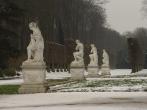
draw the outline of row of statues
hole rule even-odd
[[[32,33],[30,36],[30,42],[27,48],[27,60],[23,62],[22,66],[22,70],[24,79],[24,86],[22,86],[22,92],[24,87],[25,89],[25,82],[26,84],[31,83],[45,83],[45,79],[46,65],[44,61],[44,56],[43,58],[44,50],[44,40],[41,32],[39,28],[38,23],[34,22],[32,22],[28,24],[31,31],[32,29]],[[84,78],[85,65],[84,62],[84,47],[83,43],[80,42],[80,40],[76,40],[76,46],[75,50],[77,50],[73,53],[74,59],[75,60],[71,62],[70,69],[71,77],[74,79],[80,79],[80,80]],[[91,51],[89,56],[90,60],[90,62],[88,66],[88,70],[89,76],[95,77],[96,74],[96,77],[99,73],[98,60],[98,54],[96,46],[93,44],[91,44]],[[103,60],[102,58],[103,63],[101,67],[101,73],[107,75],[111,74],[110,73],[109,64],[109,56],[105,49],[103,51]],[[29,86],[28,88],[30,88]]]
[[[74,59],[74,61],[72,61],[71,66],[84,66],[84,57],[83,59],[84,55],[84,45],[78,40],[76,40],[76,50],[75,48],[76,52],[73,53]],[[98,66],[98,54],[96,46],[93,44],[89,45],[91,46],[91,51],[89,56],[90,60],[90,62],[88,66]],[[109,56],[105,49],[103,49],[103,58],[102,62],[103,62],[102,66],[109,66]]]
[[[30,36],[30,42],[27,48],[27,53],[28,57],[26,61],[23,62],[22,67],[23,78],[24,82],[23,83],[19,89],[19,93],[38,93],[47,92],[48,88],[48,85],[46,79],[46,64],[45,64],[43,55],[44,51],[44,42],[43,37],[39,28],[38,24],[35,22],[31,22],[29,25],[30,31],[31,29],[33,33]],[[81,80],[85,79],[84,72],[84,58],[83,60],[84,54],[84,45],[78,40],[76,40],[76,44],[77,44],[76,48],[76,52],[73,53],[74,59],[74,60],[71,64],[71,68],[70,70],[71,74],[71,78],[75,80]],[[98,72],[98,58],[97,49],[94,44],[91,44],[91,52],[89,56],[90,58],[90,62],[89,66],[91,66],[92,67],[88,69],[89,75],[90,73],[92,77],[95,73],[96,76]],[[102,72],[105,74],[110,73],[107,65],[109,65],[109,57],[106,51],[104,49],[103,52],[103,68],[101,68]]]
[[[41,32],[37,23],[36,22],[32,22],[28,24],[31,31],[32,30],[33,33],[30,36],[30,42],[27,48],[27,56],[28,54],[27,60],[23,62],[22,68],[23,78],[24,82],[23,83],[19,89],[19,93],[38,93],[47,92],[49,88],[48,87],[48,82],[46,79],[46,64],[45,64],[43,55],[44,51],[44,40]],[[94,77],[98,76],[106,77],[111,77],[111,75],[109,65],[109,56],[106,50],[104,48],[103,51],[103,56],[101,68],[101,71],[99,72],[98,67],[98,54],[96,46],[93,44],[90,45],[91,49],[90,54],[89,53],[90,62],[88,65],[88,75],[85,76],[92,77],[96,78]],[[74,59],[75,60],[71,62],[71,69],[70,67],[71,78],[75,80],[81,80],[85,79],[84,70],[85,72],[84,55],[84,47],[83,43],[80,42],[80,40],[76,40],[76,46],[75,50],[77,50],[73,53]],[[99,74],[100,72],[102,73],[100,74]]]
[[[28,57],[26,61],[24,62],[27,63],[43,63],[44,61],[43,55],[44,47],[44,42],[43,37],[37,23],[35,22],[31,22],[29,25],[30,30],[34,31],[33,32],[30,36],[31,38],[30,42],[27,48],[27,53]],[[76,49],[75,47],[76,52],[73,53],[74,59],[75,60],[71,62],[71,66],[84,66],[84,45],[78,40],[74,41],[76,42]],[[98,66],[98,55],[96,46],[93,44],[89,45],[91,46],[91,51],[89,57],[90,57],[90,61],[89,66]],[[109,56],[105,49],[103,49],[103,66],[109,66]]]

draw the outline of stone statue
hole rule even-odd
[[[98,58],[97,49],[94,44],[89,45],[91,46],[91,52],[89,56],[90,58],[90,62],[87,69],[88,71],[88,77],[98,77],[99,68],[98,65]]]
[[[91,44],[91,54],[89,55],[90,59],[90,63],[89,66],[98,66],[98,58],[97,49],[94,44]]]
[[[76,44],[77,44],[76,48],[76,52],[73,53],[74,59],[74,60],[71,64],[71,66],[84,66],[84,58],[83,60],[84,53],[84,47],[82,43],[78,40],[76,40]]]
[[[27,63],[25,62],[30,63],[39,63],[44,62],[43,54],[44,50],[44,41],[40,30],[36,22],[31,22],[29,25],[30,30],[34,31],[32,32],[34,33],[30,35],[31,39],[29,44],[27,48],[27,51],[28,59],[24,62]]]
[[[110,67],[109,66],[109,56],[105,49],[103,49],[103,61],[102,59],[103,63],[102,66]]]
[[[24,61],[21,67],[22,68],[23,78],[24,81],[19,89],[19,93],[37,93],[47,92],[48,88],[48,87],[46,79],[46,65],[44,61],[43,55],[44,49],[44,42],[43,37],[37,23],[35,22],[31,22],[29,25],[30,31],[31,29],[33,33],[30,35],[31,39],[29,44],[27,48],[27,53],[28,57],[26,61]]]

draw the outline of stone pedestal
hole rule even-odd
[[[47,88],[46,76],[45,71],[46,73],[46,65],[44,64],[23,64],[22,68],[23,78],[24,82],[19,89],[19,93],[27,94],[30,93],[41,93],[46,92],[48,87]]]
[[[95,77],[93,78],[98,77],[99,77],[98,71],[99,72],[98,66],[88,66],[88,76],[86,77]]]
[[[71,67],[70,71],[71,75],[71,79],[76,80],[84,80],[85,79],[84,72],[85,71],[84,67]]]
[[[102,66],[101,69],[101,74],[102,76],[106,76],[110,77],[111,75],[110,71],[110,67],[108,66]]]

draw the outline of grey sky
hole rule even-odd
[[[110,2],[105,5],[107,16],[107,20],[110,27],[120,32],[121,33],[122,33],[126,31],[132,31],[137,27],[147,27],[147,20],[144,19],[141,11],[142,5],[142,0],[109,0]]]

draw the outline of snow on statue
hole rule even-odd
[[[109,56],[105,49],[103,49],[103,61],[102,59],[103,63],[102,66],[108,66],[109,68]]]
[[[30,30],[34,31],[32,32],[34,33],[30,35],[31,39],[29,44],[27,48],[27,53],[28,57],[26,61],[24,62],[31,63],[35,63],[44,62],[43,54],[44,50],[44,41],[40,30],[37,23],[35,22],[31,22],[29,25]]]
[[[82,43],[78,40],[76,40],[76,44],[77,44],[76,48],[76,52],[73,53],[74,59],[74,60],[71,64],[71,66],[84,66],[84,58],[83,60],[84,53],[84,47]]]
[[[90,63],[89,66],[98,66],[98,58],[97,49],[94,44],[91,44],[91,54],[89,55],[90,59]]]

